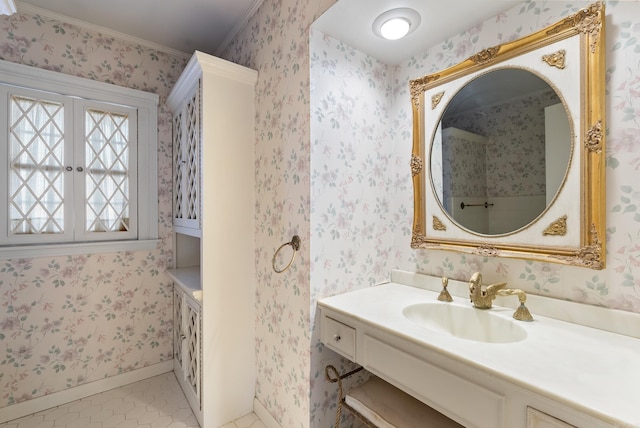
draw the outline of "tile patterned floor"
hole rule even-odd
[[[266,428],[266,425],[253,413],[244,416],[234,421],[224,425],[219,428]]]
[[[0,428],[200,428],[173,373],[165,374],[111,390],[15,420],[0,424]],[[252,413],[225,425],[221,428],[265,428],[264,424]]]

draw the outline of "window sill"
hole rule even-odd
[[[24,258],[32,258],[99,253],[111,253],[129,251],[148,251],[156,249],[160,240],[156,239],[148,240],[136,240],[80,243],[59,244],[39,245],[28,245],[6,246],[0,247],[0,260]]]

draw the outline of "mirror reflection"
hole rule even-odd
[[[491,71],[467,83],[450,101],[433,136],[430,159],[431,179],[434,190],[444,211],[459,225],[469,231],[485,235],[507,234],[525,227],[543,213],[556,196],[566,175],[572,151],[572,128],[561,98],[546,81],[529,70],[517,68],[505,68]]]

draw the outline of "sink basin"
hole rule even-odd
[[[486,310],[449,303],[435,302],[431,303],[421,303],[408,306],[403,310],[403,315],[412,322],[433,331],[449,334],[459,338],[481,342],[498,343],[506,343],[524,340],[527,336],[527,332],[516,320],[500,316],[490,310]]]

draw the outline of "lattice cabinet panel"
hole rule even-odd
[[[183,297],[183,293],[176,290],[174,292],[174,309],[173,313],[174,317],[174,334],[173,332],[174,340],[174,357],[177,361],[180,366],[182,366],[182,362],[183,334]]]
[[[182,130],[182,112],[177,112],[173,119],[173,212],[174,218],[183,218],[183,175],[184,167],[183,169]]]
[[[201,315],[200,306],[186,304],[184,307],[185,318],[184,333],[184,337],[182,352],[182,363],[184,371],[185,380],[197,398],[198,402],[201,403]]]
[[[201,107],[200,86],[198,82],[179,110],[175,112],[173,121],[174,131],[173,138],[174,194],[173,201],[174,225],[179,227],[193,230],[191,234],[197,235],[201,227],[200,211],[201,212],[199,192],[200,188],[201,115]]]
[[[189,402],[197,417],[201,418],[202,400],[202,342],[201,338],[202,330],[202,310],[199,303],[181,289],[179,285],[174,285],[174,307],[173,311],[174,319],[174,371]]]
[[[186,199],[184,202],[185,214],[187,219],[192,219],[199,220],[199,200],[198,196],[200,183],[199,176],[200,124],[200,100],[199,91],[196,91],[192,98],[188,101],[186,107],[185,148],[186,152],[183,160],[185,168],[186,187],[185,192]]]

